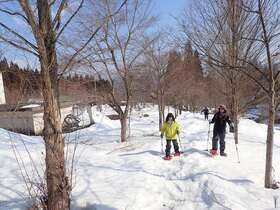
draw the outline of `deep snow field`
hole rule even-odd
[[[217,210],[227,209],[240,210],[260,210],[274,209],[274,199],[278,199],[277,204],[280,208],[280,190],[267,190],[264,186],[266,126],[247,119],[241,119],[239,133],[240,141],[238,146],[240,159],[239,164],[232,134],[228,132],[226,136],[226,151],[229,157],[210,157],[206,149],[211,147],[212,125],[209,145],[207,141],[209,124],[204,119],[202,114],[185,112],[176,119],[182,125],[181,142],[184,156],[174,158],[170,161],[162,160],[161,145],[158,129],[158,116],[157,107],[149,105],[139,110],[133,110],[130,122],[130,135],[128,143],[119,143],[120,123],[109,119],[104,115],[113,112],[106,106],[102,113],[93,109],[95,125],[66,135],[66,141],[72,143],[65,149],[69,159],[76,143],[78,143],[75,157],[72,198],[72,209],[77,210],[186,210],[198,209],[202,210],[206,209]],[[0,128],[0,210],[26,209],[28,205],[28,195],[16,157],[25,162],[26,170],[30,172],[30,176],[36,178],[36,172],[31,168],[34,163],[41,174],[44,160],[44,145],[41,137],[32,137],[9,132]],[[280,180],[280,131],[275,130],[274,163],[274,175],[276,180]],[[30,153],[26,153],[26,147]],[[143,116],[148,113],[148,117]]]

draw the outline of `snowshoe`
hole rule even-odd
[[[218,155],[217,150],[211,149],[210,152],[211,156],[215,156]]]
[[[165,160],[171,160],[172,158],[172,156],[166,156],[162,158]]]
[[[176,156],[180,156],[181,154],[181,152],[177,152],[173,155]]]

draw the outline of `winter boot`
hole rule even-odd
[[[225,156],[226,158],[227,154],[228,153],[223,152],[222,153],[221,151],[220,156]]]

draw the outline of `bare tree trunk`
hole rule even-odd
[[[274,69],[270,49],[270,42],[269,33],[268,33],[266,24],[264,18],[265,15],[263,14],[264,10],[264,8],[262,8],[262,1],[258,0],[258,13],[262,27],[263,33],[263,39],[266,51],[266,55],[268,64],[269,76],[269,115],[267,133],[266,161],[265,178],[265,187],[267,188],[271,188],[273,183],[272,182],[272,171],[273,149],[274,131],[275,115],[275,102],[276,96],[275,92],[276,88],[275,86]]]
[[[181,116],[182,112],[182,105],[179,105],[179,113]]]
[[[238,106],[237,96],[235,84],[233,84],[231,88],[232,88],[232,117],[234,125],[234,138],[235,144],[238,144],[239,143],[238,134],[238,115],[239,111]]]
[[[45,102],[44,105],[44,137],[46,152],[46,168],[47,178],[48,198],[47,205],[49,210],[64,210],[69,209],[70,200],[69,197],[69,186],[65,171],[64,148],[64,139],[62,133],[61,117],[57,92],[58,83],[56,79],[52,75],[53,72],[57,71],[56,53],[52,50],[48,51],[49,55],[53,60],[48,67],[45,63],[41,62],[41,66],[43,82],[43,97]]]
[[[165,114],[164,109],[165,111],[165,105],[162,105],[161,108],[161,114],[162,122],[166,121],[165,120]]]
[[[158,100],[159,116],[159,129],[161,128],[164,121],[165,116],[164,112],[165,108],[164,101],[164,91],[162,90],[157,91],[159,92],[158,95]]]
[[[159,128],[161,128],[163,124],[165,117],[164,111],[165,107],[164,105],[160,105],[159,108]]]
[[[239,18],[240,18],[237,11],[238,9],[238,5],[236,1],[234,0],[230,0],[228,3],[229,10],[230,14],[230,18],[231,38],[230,51],[230,55],[229,59],[231,66],[237,66],[238,60],[237,61],[238,53],[238,41],[237,37],[239,36],[238,31],[240,27]],[[238,116],[239,112],[238,105],[239,107],[238,100],[238,89],[237,80],[238,73],[233,70],[235,69],[230,69],[229,75],[230,75],[231,84],[232,100],[232,105],[231,103],[233,113],[232,114],[235,129],[234,132],[234,136],[235,144],[238,144]]]
[[[92,115],[92,108],[91,104],[87,104],[87,106],[86,107],[90,122],[90,124],[91,124],[95,123]]]
[[[159,117],[159,130],[162,126],[163,122],[161,110],[160,104],[158,107]]]
[[[271,91],[271,93],[269,103],[269,115],[267,133],[266,153],[266,158],[265,177],[265,187],[267,188],[271,188],[273,183],[272,176],[272,171],[273,151],[274,134],[274,130],[275,110],[275,93],[274,91]],[[274,82],[271,86],[271,89],[273,90]]]
[[[165,103],[164,105],[163,103],[161,112],[163,121],[165,120]]]
[[[235,144],[238,144],[239,142],[238,133],[239,127],[239,123],[237,114],[235,114],[233,119],[234,127],[234,138]]]
[[[54,97],[55,93],[52,91],[46,90],[44,94],[44,98],[47,97],[52,98],[52,103],[45,103],[44,112],[44,123],[45,127],[44,132],[44,138],[46,146],[46,162],[47,180],[48,196],[48,200],[47,205],[49,210],[64,210],[69,209],[70,202],[69,197],[68,181],[65,174],[64,153],[64,141],[61,130],[61,124],[58,120],[61,118],[60,115],[57,98]]]
[[[126,134],[127,132],[127,116],[123,115],[123,117],[122,115],[120,119],[121,125],[121,142],[126,142],[127,138]]]
[[[175,118],[177,118],[179,111],[178,110],[178,106],[175,106]]]
[[[49,210],[66,210],[70,208],[69,189],[68,181],[65,172],[64,147],[64,139],[62,133],[61,115],[60,111],[58,91],[58,85],[57,74],[58,68],[55,44],[55,33],[52,28],[51,12],[48,1],[40,0],[38,3],[38,9],[40,28],[43,33],[43,41],[39,40],[39,49],[42,48],[41,53],[43,55],[40,60],[43,85],[42,86],[44,102],[44,138],[46,150],[46,168],[47,178],[48,198],[47,205]]]
[[[161,101],[160,92],[158,89],[157,94],[157,101],[158,107],[159,121],[159,131],[161,128],[163,123],[162,114],[161,109],[162,111],[161,104],[162,106]]]

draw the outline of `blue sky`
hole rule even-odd
[[[155,5],[154,10],[155,14],[158,14],[160,19],[160,26],[171,25],[173,25],[175,22],[173,16],[178,16],[182,11],[187,6],[190,1],[191,0],[155,0]]]
[[[153,12],[159,19],[159,27],[162,28],[170,26],[175,26],[176,22],[174,18],[178,16],[191,0],[153,0]],[[6,56],[8,60],[12,60],[19,63],[19,65],[24,66],[29,58],[30,56],[27,54],[22,52],[18,53],[18,51],[13,49],[9,47],[7,47],[11,50],[5,50],[5,56]],[[8,19],[0,13],[0,19],[5,23],[8,25],[15,24],[21,31],[21,28],[25,28],[23,22],[16,18],[12,18],[13,22],[12,24],[10,18]],[[27,31],[25,31],[25,33],[30,33]]]

